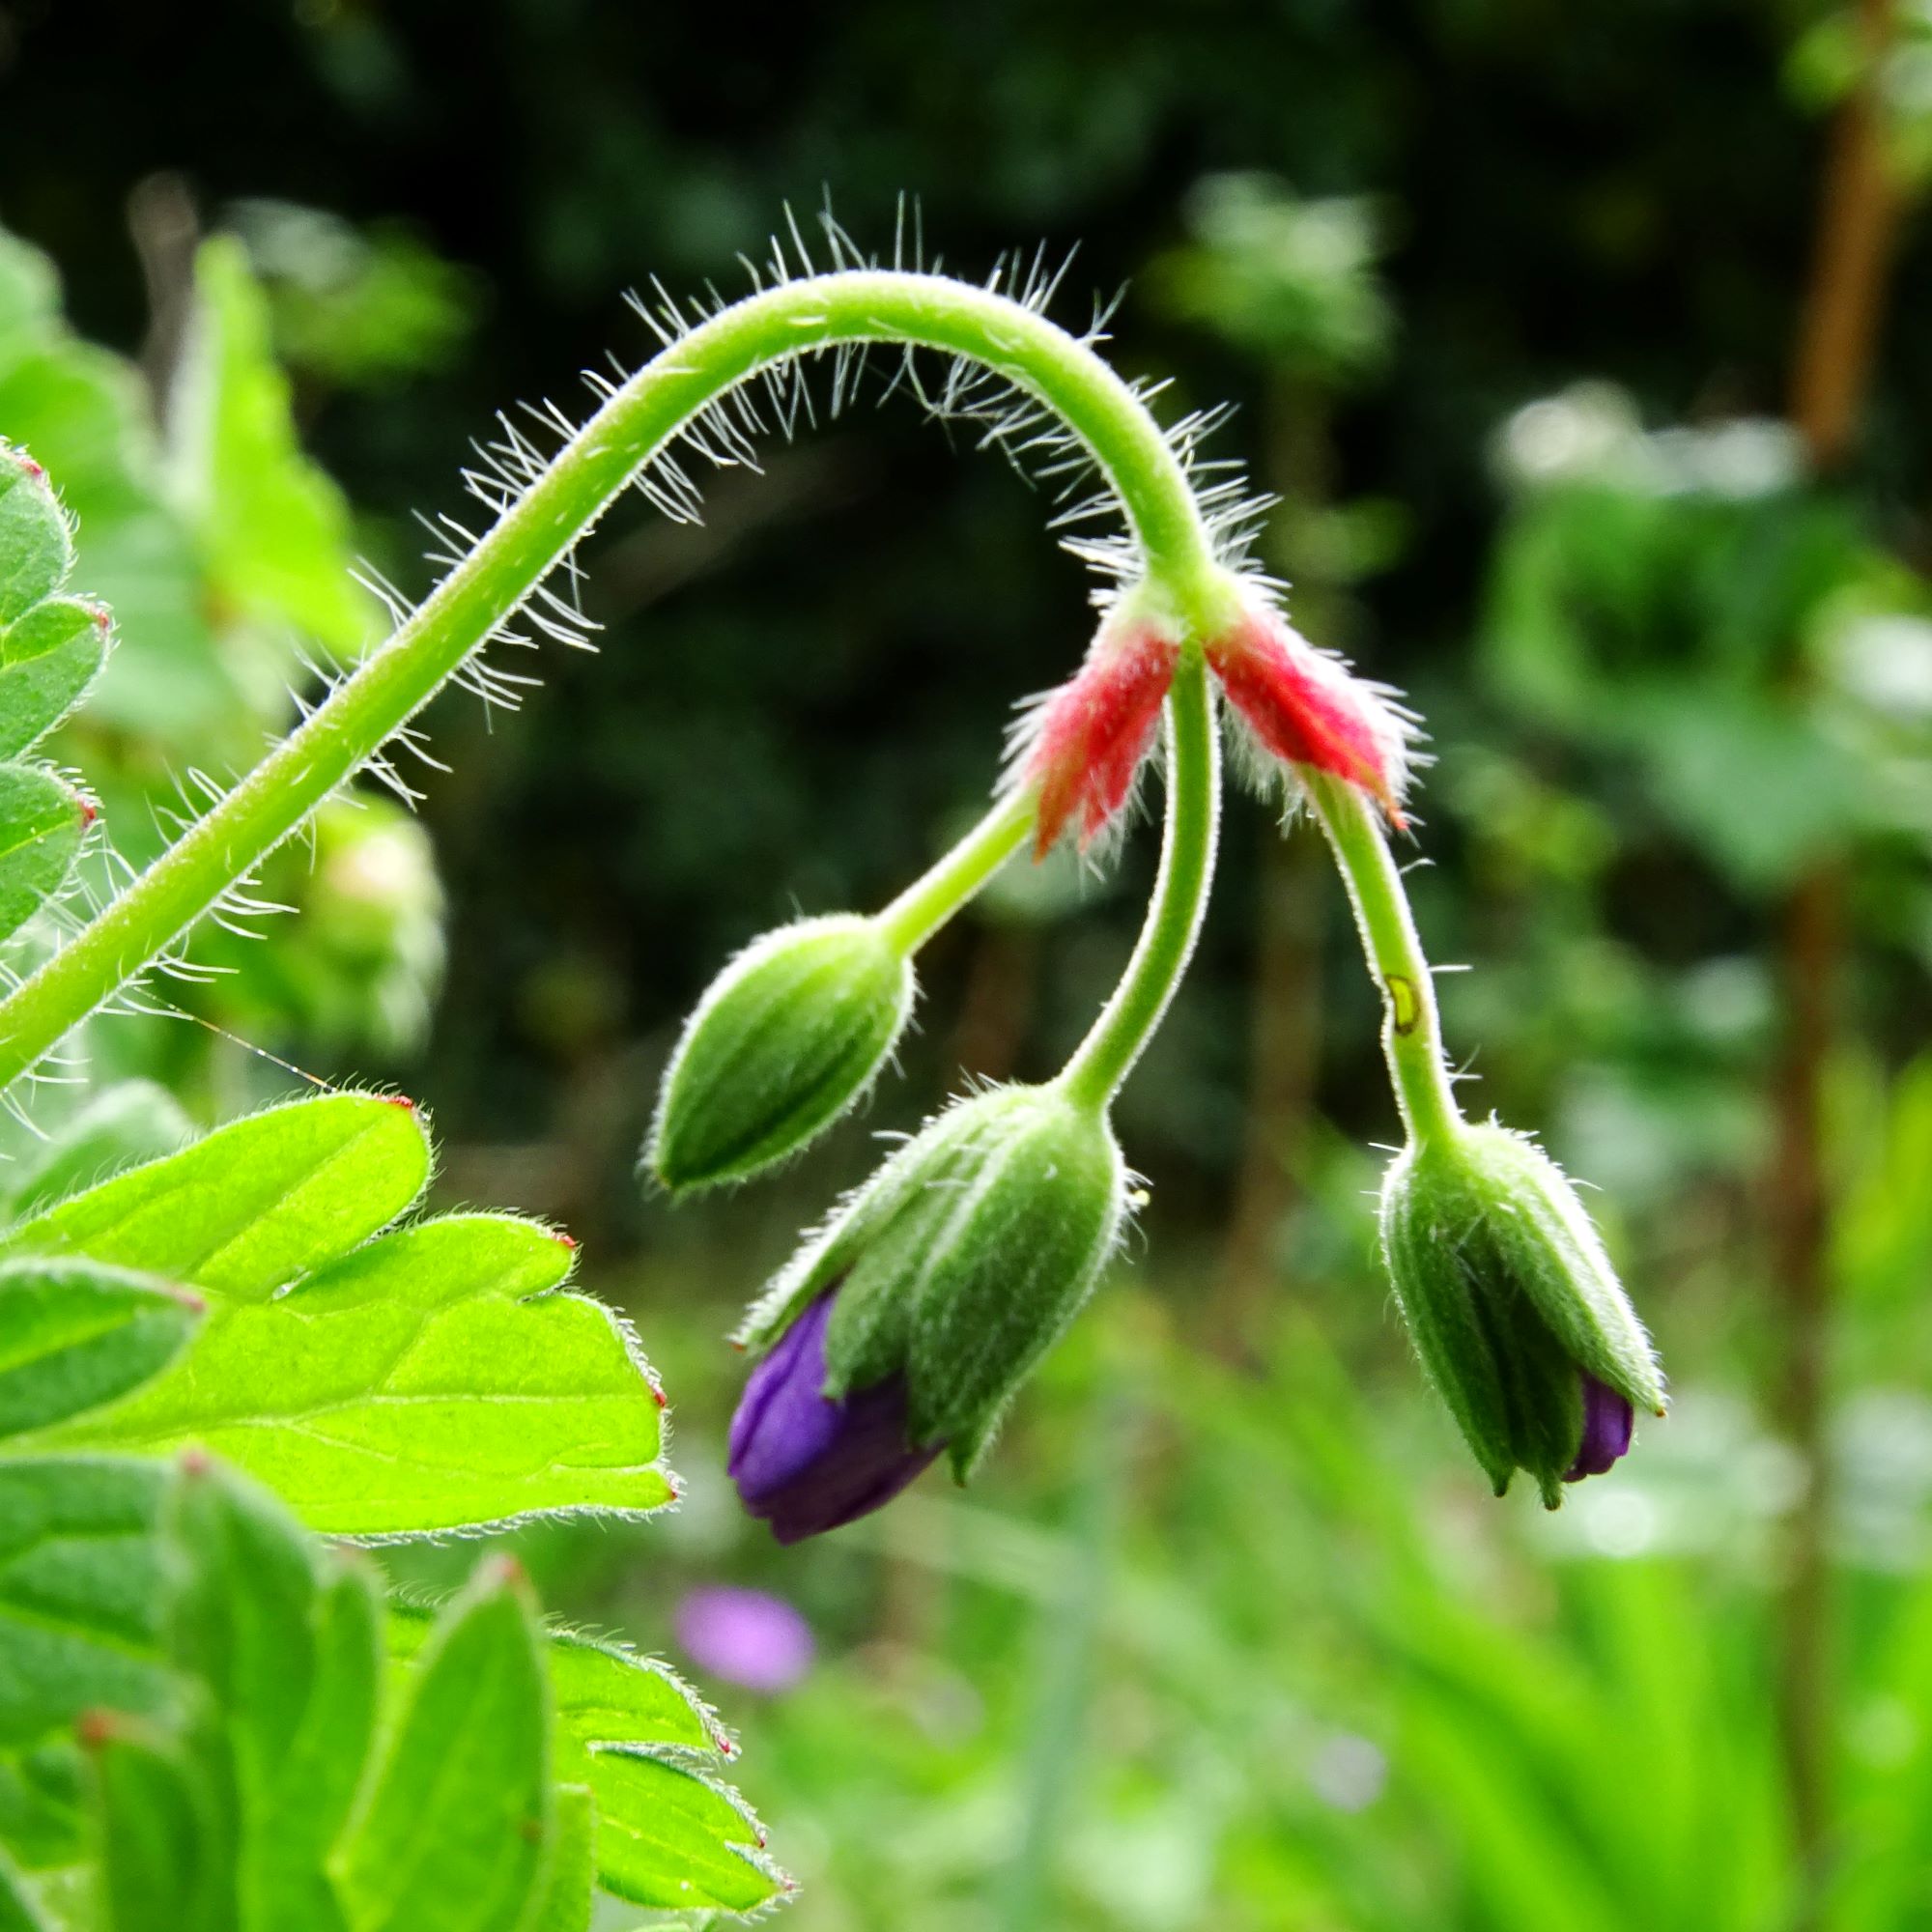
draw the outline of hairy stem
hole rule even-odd
[[[1024,788],[1004,794],[971,831],[876,917],[883,932],[902,957],[914,953],[980,891],[1024,840],[1035,824],[1037,801],[1034,791]]]
[[[1078,1104],[1098,1109],[1110,1104],[1162,1018],[1191,956],[1205,913],[1218,835],[1219,752],[1212,690],[1202,651],[1182,651],[1166,703],[1167,806],[1160,871],[1145,923],[1122,981],[1061,1075],[1058,1084]]]
[[[1372,974],[1381,990],[1384,1004],[1383,1046],[1403,1121],[1411,1141],[1448,1138],[1463,1122],[1442,1055],[1439,1019],[1431,968],[1424,954],[1401,879],[1373,803],[1355,786],[1308,769],[1302,773],[1314,810],[1346,882]]]
[[[653,358],[605,403],[417,611],[310,718],[70,943],[0,1005],[0,1086],[26,1071],[74,1025],[158,954],[382,748],[520,605],[634,476],[708,405],[755,373],[814,350],[849,343],[905,344],[961,355],[982,364],[1039,401],[1091,453],[1122,503],[1150,582],[1188,631],[1203,635],[1227,621],[1233,596],[1181,464],[1134,392],[1090,348],[1023,305],[987,291],[929,275],[855,270],[782,285],[725,309]]]

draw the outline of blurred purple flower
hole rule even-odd
[[[825,1337],[835,1296],[826,1293],[796,1319],[753,1371],[731,1424],[727,1468],[748,1512],[769,1522],[778,1541],[788,1544],[818,1534],[877,1509],[902,1490],[934,1460],[943,1445],[917,1446],[907,1439],[907,1392],[901,1373],[838,1401],[825,1398]]]
[[[775,1693],[790,1688],[806,1674],[814,1655],[814,1638],[803,1615],[791,1604],[759,1590],[709,1584],[690,1591],[680,1602],[674,1618],[677,1642],[696,1666],[706,1674],[756,1691]]]
[[[1633,1404],[1586,1372],[1582,1373],[1583,1427],[1576,1459],[1563,1480],[1574,1483],[1589,1476],[1605,1473],[1631,1447],[1634,1425]]]

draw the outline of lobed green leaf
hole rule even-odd
[[[312,1526],[336,1534],[384,1535],[476,1525],[551,1508],[645,1512],[669,1500],[672,1486],[657,1461],[662,1448],[661,1410],[647,1376],[614,1316],[595,1300],[553,1292],[568,1274],[572,1251],[546,1228],[505,1217],[452,1216],[401,1229],[351,1253],[270,1302],[216,1306],[197,1346],[173,1369],[128,1398],[52,1433],[38,1445],[163,1454],[199,1441],[275,1488]]]
[[[554,1823],[547,1861],[518,1932],[582,1932],[589,1922],[594,1905],[596,1812],[592,1792],[584,1785],[564,1785],[555,1791]]]
[[[98,1406],[151,1378],[181,1350],[201,1314],[201,1304],[189,1295],[123,1269],[85,1261],[0,1261],[0,1438],[43,1429]]]
[[[600,1305],[565,1291],[573,1251],[547,1228],[504,1216],[455,1215],[373,1234],[412,1201],[428,1172],[427,1143],[412,1113],[370,1096],[342,1095],[270,1111],[43,1211],[0,1242],[0,1292],[33,1319],[0,1326],[22,1370],[61,1355],[93,1367],[61,1402],[23,1408],[0,1479],[0,1838],[40,1870],[78,1855],[76,1761],[56,1736],[82,1710],[104,1706],[153,1715],[164,1705],[155,1602],[169,1576],[173,1656],[225,1719],[215,1762],[129,1731],[101,1746],[122,1784],[180,1777],[170,1804],[233,1807],[240,1922],[327,1932],[426,1919],[425,1894],[379,1885],[375,1820],[412,1808],[367,1796],[332,1868],[353,1894],[346,1918],[323,1863],[355,1799],[375,1716],[380,1608],[368,1580],[347,1572],[322,1580],[278,1505],[229,1480],[185,1482],[158,1558],[154,1531],[158,1469],[76,1452],[163,1453],[195,1441],[229,1453],[280,1489],[311,1523],[362,1534],[454,1526],[555,1507],[650,1508],[668,1498],[658,1397],[621,1324]],[[753,1818],[689,1760],[730,1748],[709,1713],[668,1670],[615,1648],[558,1636],[543,1652],[556,1732],[539,1754],[542,1783],[591,1795],[559,1803],[559,1844],[519,1879],[485,1874],[500,1922],[518,1932],[562,1923],[588,1881],[572,1861],[570,1832],[586,1833],[605,1889],[640,1903],[749,1911],[781,1889]],[[5,1723],[12,1639],[9,1583],[39,1612],[50,1600],[34,1555],[73,1592],[29,1664],[42,1700]],[[131,1257],[195,1285],[209,1311],[192,1346],[171,1361],[140,1325],[160,1306],[181,1325],[185,1304],[128,1268]],[[420,1701],[428,1621],[397,1614],[387,1635]],[[123,1824],[122,1867],[161,1884]],[[76,1568],[70,1542],[99,1530],[104,1556]],[[420,1776],[395,1758],[386,1774],[398,1795]],[[0,1417],[6,1414],[8,1354],[0,1348]]]
[[[75,1847],[75,1764],[65,1736],[79,1714],[97,1705],[142,1713],[158,1708],[167,1683],[156,1651],[160,1565],[155,1532],[165,1471],[151,1464],[78,1459],[0,1462],[0,1837],[28,1867],[38,1869],[71,1860]]]
[[[54,597],[72,566],[71,524],[38,463],[0,439],[0,761],[27,751],[78,701],[106,660],[109,625],[104,610],[81,600]],[[42,767],[0,762],[0,941],[10,937],[63,888],[96,811],[92,804],[55,772]]]
[[[362,1780],[369,1744],[378,1716],[382,1677],[383,1597],[374,1571],[345,1560],[325,1582],[316,1605],[311,1694],[303,1718],[282,1761],[275,1784],[276,1804],[244,1875],[243,1902],[254,1921],[267,1926],[334,1928],[340,1921],[339,1906],[323,1874],[327,1851],[343,1831]]]
[[[0,757],[15,757],[48,732],[78,704],[106,661],[110,624],[105,608],[81,598],[59,598],[43,601],[0,632]]]
[[[0,765],[0,940],[12,935],[63,887],[95,810],[76,789],[49,770],[15,764]]]
[[[593,1786],[599,1803],[598,1879],[608,1891],[640,1906],[676,1910],[711,1908],[743,1913],[768,1903],[788,1888],[788,1882],[760,1857],[766,1840],[753,1815],[734,1792],[691,1767],[654,1756],[607,1749],[594,1755]]]
[[[699,1753],[718,1759],[733,1749],[728,1737],[705,1705],[668,1666],[620,1647],[554,1629],[549,1634],[547,1661],[554,1705],[554,1771],[560,1785],[586,1784],[596,1799],[595,1872],[602,1889],[639,1905],[751,1912],[780,1895],[789,1882],[763,1854],[764,1833],[744,1801],[697,1768]],[[390,1613],[390,1655],[407,1665],[426,1642],[431,1623],[421,1609],[398,1607]]]
[[[344,561],[354,554],[349,507],[334,482],[304,456],[298,440],[289,380],[273,357],[267,299],[251,274],[242,242],[226,236],[210,239],[197,252],[194,270],[195,328],[171,416],[171,456],[178,495],[192,521],[210,573],[239,609],[353,656],[373,633],[371,604]]]
[[[233,1811],[231,1897],[237,1925],[286,1932],[343,1932],[345,1920],[325,1865],[362,1779],[376,1729],[380,1672],[381,1598],[368,1573],[335,1567],[325,1577],[291,1514],[266,1492],[197,1458],[183,1466],[166,1521],[170,1588],[166,1625],[170,1660],[201,1691],[200,1708],[215,1716],[205,1749],[213,1787],[224,1793]]]
[[[0,1932],[44,1932],[43,1921],[30,1904],[18,1875],[3,1853],[0,1853]],[[556,1932],[565,1932],[560,1923]],[[569,1932],[578,1932],[573,1926]]]
[[[549,1698],[533,1605],[510,1565],[489,1565],[432,1635],[412,1677],[408,1707],[390,1737],[373,1786],[332,1861],[354,1932],[516,1932],[539,1886],[550,1829]]]
[[[72,543],[69,525],[41,467],[21,450],[0,440],[0,626],[11,626],[61,587],[72,566]]]
[[[103,1183],[28,1222],[0,1242],[0,1255],[82,1255],[185,1283],[228,1301],[263,1301],[297,1277],[334,1259],[388,1223],[414,1202],[429,1179],[430,1153],[424,1125],[411,1105],[351,1093],[282,1105],[220,1128],[182,1151]]]
[[[103,1932],[232,1932],[232,1912],[224,1911],[233,1875],[222,1864],[221,1799],[205,1765],[185,1742],[159,1728],[122,1717],[102,1715],[88,1724],[99,1881],[99,1903]]]

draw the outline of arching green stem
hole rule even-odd
[[[1058,1080],[1063,1090],[1080,1104],[1099,1110],[1111,1102],[1163,1016],[1194,950],[1207,905],[1219,826],[1219,751],[1212,690],[1202,651],[1182,651],[1166,703],[1167,802],[1162,859],[1153,897],[1123,979]]]
[[[879,926],[902,957],[916,952],[954,913],[977,894],[1024,840],[1035,823],[1037,803],[1033,789],[1021,788],[1003,794],[971,832],[877,915]]]
[[[860,270],[787,284],[727,308],[657,355],[607,401],[407,622],[278,748],[0,1007],[0,1087],[26,1071],[78,1021],[153,959],[366,763],[516,609],[640,469],[706,406],[756,372],[820,347],[861,342],[918,345],[973,358],[1039,399],[1090,451],[1121,500],[1151,584],[1186,632],[1202,636],[1228,621],[1233,596],[1181,466],[1134,392],[1088,347],[1020,303],[937,276]]]
[[[1356,787],[1322,773],[1302,771],[1316,816],[1329,842],[1349,891],[1371,973],[1382,991],[1384,1007],[1383,1046],[1403,1119],[1411,1140],[1422,1141],[1449,1136],[1462,1122],[1443,1058],[1438,1014],[1430,965],[1423,953],[1402,880],[1387,844],[1376,806]]]

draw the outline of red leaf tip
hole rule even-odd
[[[127,1721],[121,1715],[111,1711],[97,1708],[83,1711],[76,1720],[76,1733],[82,1746],[91,1750],[99,1750],[127,1732]]]

